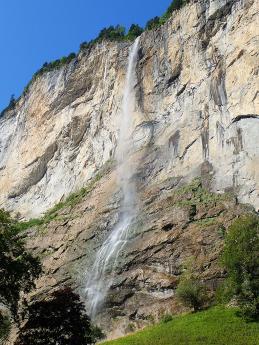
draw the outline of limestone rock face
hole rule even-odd
[[[134,124],[132,153],[131,160],[135,167],[139,204],[139,210],[133,233],[116,273],[114,282],[99,320],[112,337],[126,333],[129,322],[141,327],[164,313],[179,310],[174,294],[184,260],[193,256],[200,276],[213,290],[223,275],[216,262],[223,243],[222,233],[235,217],[246,211],[239,203],[248,203],[259,209],[259,177],[258,24],[258,5],[256,0],[206,0],[191,2],[179,11],[163,26],[153,31],[144,32],[140,39],[136,72]],[[26,218],[37,217],[71,193],[90,183],[91,187],[76,205],[70,204],[58,212],[55,219],[27,232],[27,247],[42,257],[45,275],[38,281],[35,296],[43,295],[59,286],[69,284],[75,287],[84,297],[85,274],[93,262],[94,255],[118,220],[120,199],[113,162],[115,154],[119,129],[119,121],[130,42],[104,42],[80,53],[70,64],[58,70],[46,73],[36,79],[14,109],[7,111],[0,120],[0,205]],[[189,183],[199,175],[202,185],[181,190],[182,186]],[[212,192],[207,194],[199,188],[206,188]]]
[[[216,193],[235,187],[240,201],[252,204],[259,209],[258,186],[259,181],[258,56],[258,27],[256,23],[258,6],[254,0],[237,1],[196,1],[177,12],[170,21],[157,30],[145,32],[141,37],[137,70],[138,81],[136,85],[135,132],[136,149],[140,150],[151,144],[154,150],[160,151],[159,158],[151,164],[158,170],[157,180],[166,176],[185,177],[199,175],[205,161],[210,179],[210,186]],[[14,109],[6,113],[0,121],[0,204],[11,210],[19,212],[25,217],[34,217],[40,215],[65,196],[85,184],[107,160],[113,158],[118,134],[118,115],[121,110],[121,102],[130,43],[104,43],[82,53],[67,66],[39,77],[30,87],[26,96],[22,97]]]

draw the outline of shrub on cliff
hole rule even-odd
[[[25,324],[21,327],[18,338],[15,343],[15,345],[57,345],[55,344],[64,345],[84,345],[93,344],[103,335],[97,328],[92,326],[89,318],[85,312],[84,305],[80,300],[79,296],[73,292],[70,288],[66,288],[53,293],[50,297],[45,299],[46,300],[36,302],[28,306],[24,315]]]
[[[194,273],[191,260],[186,265],[185,270],[181,276],[180,281],[177,287],[176,291],[176,295],[178,298],[186,307],[193,308],[194,312],[201,310],[208,301],[208,295],[207,290],[204,285],[199,281]]]
[[[222,256],[222,262],[228,274],[224,287],[224,292],[228,299],[234,297],[240,305],[241,313],[246,319],[259,319],[259,217],[253,214],[243,216],[236,220],[230,227],[226,237],[225,244]]]
[[[20,293],[23,292],[28,293],[34,286],[34,281],[39,275],[41,271],[41,266],[38,259],[35,258],[25,250],[22,239],[17,237],[18,231],[17,226],[17,222],[10,217],[10,214],[0,209],[0,274],[1,278],[0,283],[0,303],[2,303],[9,307],[13,317],[15,320],[17,317],[18,302],[20,297]]]
[[[176,291],[176,294],[179,299],[186,307],[193,308],[194,312],[201,310],[204,306],[207,300],[207,293],[205,288],[201,283],[201,282],[195,279],[183,279],[179,284]]]

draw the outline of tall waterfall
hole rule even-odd
[[[119,120],[119,132],[118,143],[116,152],[117,168],[117,181],[121,191],[122,196],[119,215],[119,221],[106,239],[97,253],[93,267],[87,278],[86,290],[89,310],[88,311],[91,317],[95,317],[96,314],[104,301],[112,282],[112,276],[117,264],[118,258],[123,248],[129,239],[131,224],[136,215],[136,201],[137,201],[133,176],[134,170],[129,160],[132,148],[133,116],[135,102],[134,85],[136,77],[135,72],[136,68],[139,38],[137,38],[131,48],[128,60],[128,65],[126,78],[122,105],[122,109]]]

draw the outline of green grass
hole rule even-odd
[[[162,323],[145,329],[132,335],[114,341],[106,342],[102,345],[159,345],[213,345],[259,345],[259,323],[247,323],[236,315],[236,309],[232,308],[216,307],[194,314],[190,314],[182,316],[174,317],[173,320],[166,323]]]

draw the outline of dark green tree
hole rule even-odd
[[[157,16],[149,20],[146,24],[146,25],[145,29],[147,30],[151,30],[159,26],[160,24],[160,18]]]
[[[83,345],[94,344],[103,334],[94,327],[92,326],[89,318],[85,312],[84,305],[81,301],[78,295],[73,292],[70,288],[65,288],[54,293],[49,297],[42,301],[35,302],[27,307],[24,317],[27,320],[20,330],[18,338],[15,345],[71,345]]]
[[[15,96],[16,95],[12,94],[9,102],[8,108],[13,108],[15,105],[16,100],[15,102]]]
[[[100,41],[107,40],[111,41],[122,40],[125,36],[125,27],[121,26],[122,25],[118,25],[116,26],[111,26],[107,28],[103,28],[100,32],[96,40],[94,41]]]
[[[10,217],[10,214],[0,209],[0,274],[1,278],[0,283],[0,303],[2,303],[9,307],[14,319],[17,319],[17,314],[18,302],[20,297],[20,293],[23,292],[28,293],[34,286],[34,281],[40,274],[41,270],[41,266],[38,259],[35,258],[25,250],[23,242],[18,236],[18,231],[17,222]]]
[[[172,12],[181,8],[189,2],[191,0],[174,0],[170,5],[167,10],[166,12],[170,14],[174,13]]]
[[[140,26],[136,24],[132,24],[129,30],[126,38],[130,40],[134,40],[135,39],[142,34],[143,30]]]
[[[225,284],[225,294],[230,298],[236,298],[240,306],[242,315],[247,319],[259,319],[259,217],[253,213],[239,218],[230,226],[230,228],[226,237],[225,244],[222,256],[222,262],[228,274]]]

